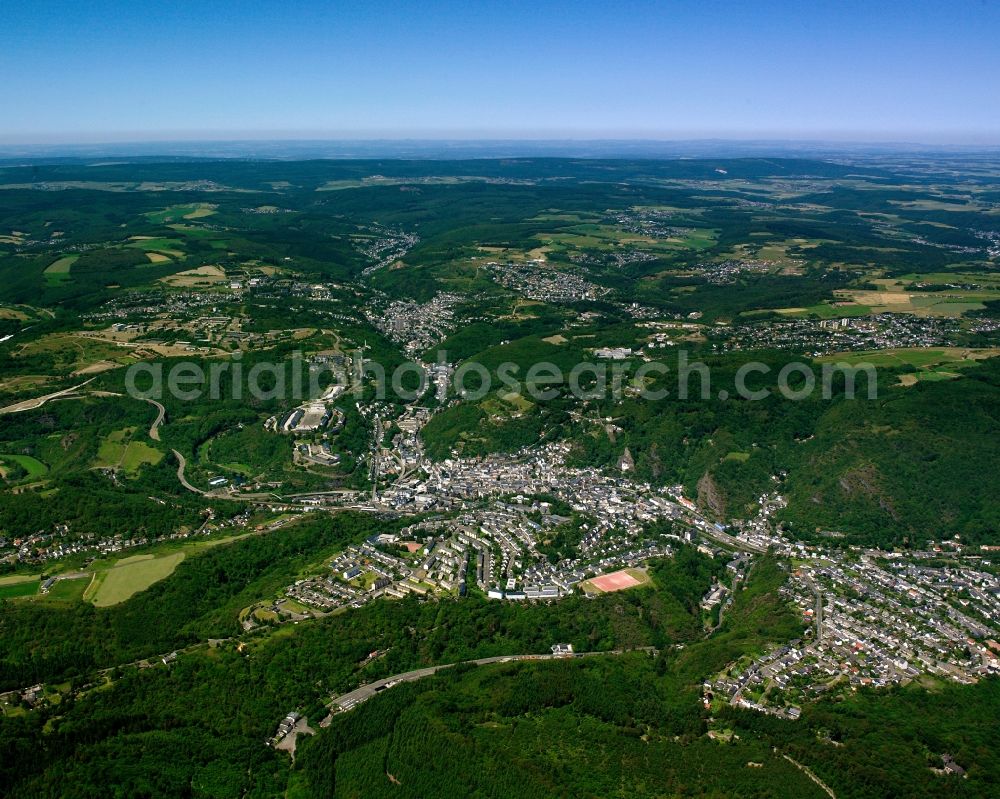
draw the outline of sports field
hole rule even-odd
[[[587,581],[583,585],[585,591],[593,591],[599,593],[613,592],[628,589],[646,583],[648,579],[644,572],[638,569],[624,569],[615,572],[599,575]]]

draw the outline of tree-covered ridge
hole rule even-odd
[[[403,686],[336,720],[313,741],[305,742],[297,764],[303,773],[304,796],[388,796],[485,797],[618,796],[821,796],[806,777],[759,741],[724,748],[703,737],[689,738],[671,715],[670,687],[658,677],[648,655],[637,655],[453,670],[418,684]],[[761,763],[759,768],[747,769],[747,760]]]
[[[200,796],[274,795],[285,768],[284,761],[262,745],[284,713],[296,706],[318,723],[331,696],[362,682],[431,663],[448,663],[496,654],[545,653],[554,639],[573,642],[582,651],[647,646],[662,648],[701,637],[701,622],[697,602],[721,567],[693,549],[684,549],[677,558],[654,566],[654,587],[592,600],[580,598],[547,606],[517,606],[472,598],[462,601],[378,601],[357,610],[266,634],[185,653],[168,667],[115,669],[78,695],[72,687],[59,702],[0,722],[3,746],[12,752],[34,752],[27,769],[24,760],[4,761],[4,794],[87,796],[104,786],[92,780],[96,772],[108,774],[121,795],[173,796],[184,783]],[[277,546],[304,547],[310,558],[324,541],[321,528],[305,526],[227,545],[185,562],[170,578],[119,606],[123,620],[161,605],[159,626],[182,625],[196,637],[216,637],[236,626],[232,613],[200,615],[199,596],[223,608],[236,607],[251,592],[265,591],[271,572],[253,576],[274,550],[258,543],[273,538]],[[87,617],[54,616],[65,624],[51,624],[36,635],[46,653],[72,651],[78,663],[72,671],[55,656],[9,667],[9,674],[53,680],[78,672],[77,684],[85,685],[84,668],[99,663],[114,642],[115,622],[95,630]],[[5,636],[27,642],[37,618],[5,607]],[[357,534],[357,519],[340,524],[332,535]],[[164,640],[146,643],[177,643],[178,634],[163,631]],[[62,778],[68,766],[76,778],[68,784]],[[371,651],[384,651],[384,656],[368,662]],[[232,603],[218,601],[220,593],[234,597]],[[98,633],[111,634],[110,644],[102,642]]]
[[[828,795],[798,765],[807,767],[840,798],[865,799],[889,796],[992,797],[996,736],[990,719],[1000,700],[996,680],[973,686],[950,686],[927,698],[922,689],[895,694],[865,694],[838,704],[822,704],[807,711],[800,722],[773,719],[750,711],[729,711],[718,721],[738,736],[718,741],[685,735],[672,720],[664,686],[644,655],[598,659],[453,670],[413,685],[402,686],[335,720],[331,727],[303,743],[292,782],[301,796],[561,796],[820,797]],[[968,772],[968,779],[937,774],[946,753]]]
[[[212,638],[228,638],[240,633],[239,612],[258,599],[270,596],[296,577],[299,570],[347,544],[367,537],[386,524],[370,516],[343,514],[331,519],[317,517],[273,534],[251,536],[184,560],[172,575],[120,604],[102,609],[81,601],[67,604],[4,603],[0,621],[0,684],[5,688],[23,687],[35,682],[82,678],[95,668],[106,668],[171,651]]]

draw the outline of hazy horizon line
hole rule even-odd
[[[143,139],[6,142],[0,135],[0,159],[81,158],[176,158],[290,160],[334,159],[351,160],[378,158],[401,160],[470,160],[512,157],[639,158],[802,157],[848,157],[906,155],[994,155],[1000,152],[1000,139],[977,141],[920,141],[901,137],[889,139],[753,136],[652,137],[572,136],[527,137],[467,136],[246,136],[154,138]]]
[[[87,146],[152,144],[270,142],[329,143],[388,142],[441,143],[455,142],[516,143],[687,143],[710,142],[759,143],[791,143],[865,145],[947,146],[951,147],[1000,146],[1000,131],[979,131],[958,133],[953,131],[687,131],[664,132],[622,131],[513,131],[437,130],[400,132],[371,130],[343,131],[297,130],[194,130],[72,132],[68,133],[49,132],[0,134],[0,147]]]

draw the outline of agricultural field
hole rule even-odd
[[[67,255],[59,258],[45,268],[44,273],[50,285],[57,285],[66,280],[70,279],[72,265],[76,262],[79,257],[78,255]]]
[[[144,250],[162,254],[170,258],[183,258],[185,254],[183,241],[175,238],[159,237],[138,237],[124,246],[128,247],[126,248]]]
[[[567,227],[564,231],[549,233],[543,232],[536,235],[543,244],[541,248],[527,252],[527,258],[544,258],[547,252],[565,253],[572,251],[582,252],[587,251],[608,252],[616,249],[639,246],[646,247],[650,253],[670,253],[680,250],[707,250],[715,244],[718,232],[708,229],[690,229],[661,239],[638,233],[632,233],[615,226],[595,224],[581,224]]]
[[[95,468],[120,469],[133,475],[143,465],[156,465],[164,457],[163,452],[154,448],[142,440],[133,440],[136,433],[135,427],[111,432],[100,444],[94,464]]]
[[[851,352],[837,353],[819,358],[820,362],[833,363],[870,364],[876,367],[912,367],[898,377],[901,385],[915,385],[918,381],[953,379],[960,377],[963,370],[974,368],[987,359],[1000,357],[1000,348],[978,349],[948,348],[914,349],[895,349],[861,352]]]
[[[160,279],[169,286],[181,288],[209,287],[223,283],[226,279],[225,271],[221,267],[214,265],[208,265],[189,270],[182,271]]]
[[[146,212],[145,216],[152,222],[158,224],[166,224],[183,220],[190,220],[199,219],[213,215],[217,206],[209,203],[189,203],[172,206],[159,211]]]

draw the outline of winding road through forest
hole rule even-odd
[[[186,478],[185,473],[186,465],[186,460],[182,454],[177,450],[173,448],[172,452],[178,462],[177,477],[181,484],[190,491],[203,495],[207,493],[193,486]]]
[[[507,662],[565,659],[606,655],[620,655],[632,652],[646,652],[655,656],[658,651],[652,647],[641,647],[635,649],[602,651],[570,654],[531,654],[494,656],[426,667],[386,677],[361,686],[349,692],[334,698],[330,706],[340,712],[349,710],[385,689],[402,682],[412,682],[431,675],[438,671],[460,665],[483,665]],[[333,714],[331,713],[319,726],[328,726]]]

